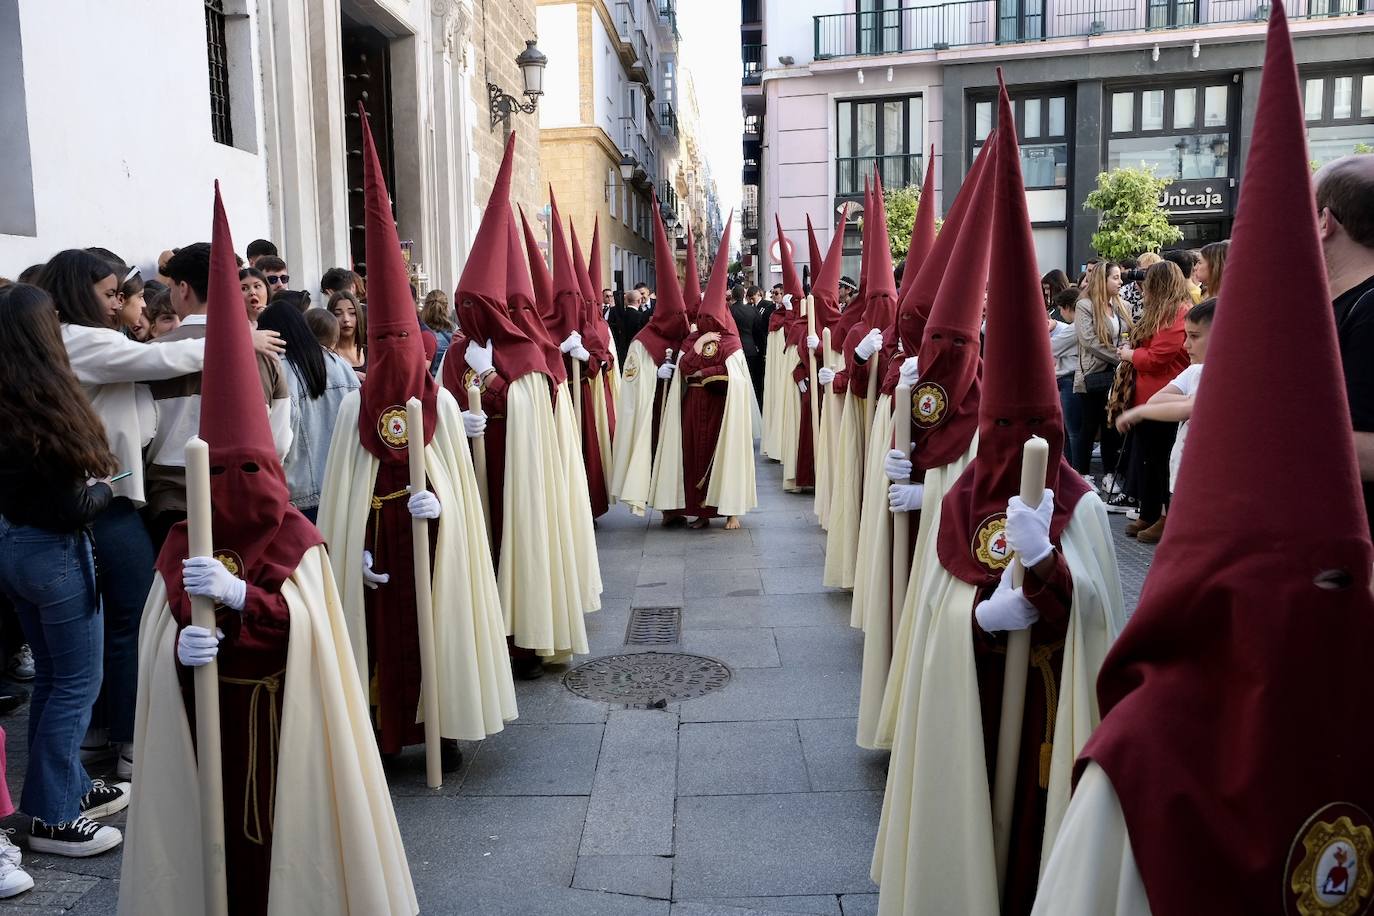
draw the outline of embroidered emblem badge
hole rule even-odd
[[[1006,514],[997,514],[986,519],[978,528],[972,541],[971,548],[976,559],[991,571],[1000,571],[1008,566],[1012,558],[1012,552],[1008,545],[1006,535]]]
[[[1285,912],[1291,916],[1359,916],[1366,913],[1374,896],[1374,820],[1362,809],[1349,803],[1332,803],[1317,811],[1303,826],[1294,840],[1285,877]]]
[[[714,358],[719,351],[719,343],[715,340],[711,340],[706,342],[702,349],[702,355],[707,358]]]
[[[636,359],[628,359],[622,375],[622,381],[631,381],[636,378],[639,372],[638,364]]]
[[[243,566],[241,558],[234,552],[229,550],[218,550],[214,552],[214,558],[222,564],[230,573],[239,578],[243,578]]]
[[[477,380],[477,374],[474,369],[468,368],[463,377],[462,387],[464,392],[473,387],[478,385]]]
[[[924,382],[913,392],[912,413],[913,421],[922,427],[932,427],[938,424],[945,416],[948,404],[946,395],[942,387],[934,383]]]
[[[399,450],[406,447],[408,440],[408,422],[405,408],[401,406],[394,406],[383,411],[378,423],[378,434],[385,444],[390,448]]]

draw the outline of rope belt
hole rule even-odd
[[[276,674],[260,679],[233,678],[221,675],[219,679],[222,684],[253,687],[249,705],[249,726],[243,827],[245,838],[258,845],[264,845],[265,841],[257,779],[259,744],[259,706],[264,691],[268,697],[269,739],[270,752],[269,763],[269,777],[270,783],[268,803],[269,812],[275,809],[275,794],[276,764],[280,730],[278,696],[282,687],[285,669]]]
[[[716,375],[713,376],[689,379],[688,384],[688,388],[699,388],[715,382],[728,382],[729,375]]]
[[[1046,709],[1045,735],[1040,747],[1038,781],[1039,788],[1048,789],[1053,750],[1053,742],[1059,695],[1058,682],[1055,676],[1052,663],[1053,656],[1064,648],[1064,639],[1051,644],[1033,646],[1029,664],[1040,672],[1045,693]],[[1004,646],[996,646],[991,650],[996,654],[1005,654],[1006,650]]]
[[[380,539],[379,529],[380,525],[380,511],[383,507],[384,503],[409,496],[408,489],[405,488],[383,496],[372,495],[371,500],[371,507],[373,515],[374,534],[373,542],[378,543]]]

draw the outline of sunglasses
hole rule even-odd
[[[266,279],[268,285],[277,285],[286,286],[290,281],[289,275],[281,274],[279,275],[267,275],[265,279]]]

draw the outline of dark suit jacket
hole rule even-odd
[[[755,309],[747,303],[731,301],[730,311],[736,325],[741,341],[743,350],[748,361],[752,362],[756,360],[759,352],[754,338],[754,324],[756,316]]]

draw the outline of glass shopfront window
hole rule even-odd
[[[1016,98],[1012,102],[1020,148],[1023,179],[1028,190],[1067,187],[1069,174],[1069,144],[1068,127],[1071,122],[1068,97],[1061,92]],[[993,101],[977,100],[972,103],[970,161],[977,156],[994,124],[995,112]]]
[[[880,169],[885,187],[897,188],[920,183],[923,177],[923,102],[921,96],[844,100],[837,103],[836,195],[842,197],[862,194],[865,175],[871,175],[875,167]]]
[[[1111,124],[1107,160],[1107,168],[1153,166],[1156,176],[1178,180],[1220,179],[1229,177],[1232,135],[1228,125],[1235,123],[1230,108],[1239,95],[1228,83],[1202,86],[1163,87],[1113,92],[1111,102]]]
[[[1303,88],[1305,117],[1308,127],[1309,155],[1312,161],[1320,165],[1350,154],[1374,152],[1374,73],[1337,73],[1304,74]]]

